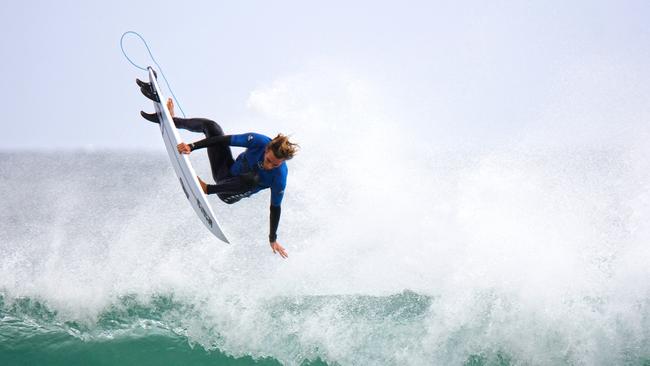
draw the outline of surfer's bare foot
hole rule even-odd
[[[203,181],[202,181],[200,177],[197,176],[199,183],[204,194],[207,194],[207,184]]]
[[[166,104],[172,118],[175,117],[174,108],[174,104],[172,99],[171,97],[167,99],[167,104]]]

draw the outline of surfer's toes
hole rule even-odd
[[[140,111],[141,116],[145,119],[152,122],[157,123],[159,123],[159,120],[157,114],[153,113],[147,113],[143,111]]]
[[[141,89],[142,94],[148,98],[149,99],[155,102],[160,102],[160,100],[157,94],[153,91],[152,91],[150,87],[146,86],[141,86],[140,91]]]

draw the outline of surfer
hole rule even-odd
[[[297,153],[298,145],[289,141],[287,136],[279,134],[273,139],[259,133],[249,133],[233,135],[225,135],[218,123],[205,118],[175,118],[173,101],[169,97],[167,105],[177,128],[205,134],[206,138],[189,144],[181,143],[176,147],[181,154],[188,154],[196,150],[206,148],[213,178],[216,184],[208,184],[198,177],[202,189],[205,194],[216,194],[224,203],[231,204],[267,188],[271,189],[269,242],[273,252],[284,258],[288,257],[287,253],[277,240],[277,233],[281,211],[281,204],[284,194],[288,172],[286,161],[291,159]],[[145,96],[158,103],[159,97],[153,92],[149,83],[136,79],[136,82]],[[149,121],[159,123],[158,116],[154,113],[141,112],[141,116]],[[247,148],[234,160],[229,146],[235,146]]]

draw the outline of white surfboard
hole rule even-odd
[[[175,171],[183,191],[189,202],[199,218],[210,231],[218,238],[226,243],[230,243],[220,227],[206,196],[201,189],[198,179],[187,154],[180,154],[177,149],[177,145],[182,141],[168,109],[166,105],[166,99],[161,92],[152,68],[149,66],[149,79],[157,94],[161,103],[154,102],[154,106],[156,110],[160,122],[160,128],[165,145],[173,167]]]

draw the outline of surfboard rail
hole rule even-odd
[[[171,114],[166,105],[166,99],[162,93],[158,84],[154,71],[152,67],[148,67],[149,78],[150,82],[159,98],[160,102],[153,102],[157,114],[160,122],[160,130],[172,165],[177,176],[182,189],[187,199],[199,218],[208,229],[218,238],[226,243],[230,243],[219,224],[213,210],[201,188],[194,169],[187,154],[180,154],[177,149],[177,146],[182,140],[172,118]]]

